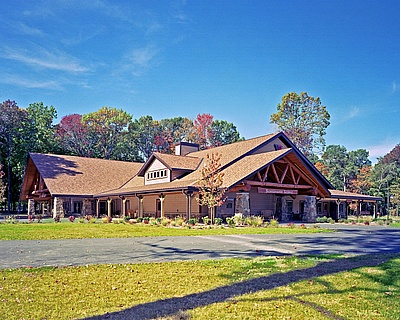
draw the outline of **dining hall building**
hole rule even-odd
[[[261,216],[267,219],[276,219],[280,221],[300,220],[306,222],[315,222],[318,216],[326,216],[337,220],[348,216],[350,203],[357,203],[357,214],[366,213],[376,214],[378,202],[380,198],[334,190],[331,184],[282,132],[250,139],[201,151],[198,145],[185,142],[179,143],[175,148],[175,154],[153,153],[145,163],[117,161],[61,155],[29,153],[20,198],[28,203],[28,214],[42,213],[57,216],[79,215],[131,217],[150,217],[169,218],[182,217],[186,219],[208,216],[210,209],[199,205],[196,199],[198,195],[198,182],[202,177],[202,169],[207,163],[207,155],[220,154],[221,169],[223,173],[224,203],[215,210],[215,217],[226,218],[236,214]]]

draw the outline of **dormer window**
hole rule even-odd
[[[160,169],[162,170],[158,170],[152,171],[147,173],[147,179],[150,180],[158,179],[160,178],[164,178],[168,176],[167,171],[167,169]]]

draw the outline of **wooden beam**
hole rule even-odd
[[[284,171],[282,175],[280,181],[279,179],[279,183],[283,183],[283,181],[286,176],[289,166],[289,164],[287,163]]]
[[[261,175],[259,171],[257,173],[257,177],[259,181],[263,181]]]
[[[267,176],[269,171],[270,165],[268,165],[266,169],[262,180],[263,182],[267,180]]]
[[[276,181],[279,182],[280,180],[277,174],[274,163],[271,164],[271,165],[274,176]]]

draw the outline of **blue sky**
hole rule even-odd
[[[371,0],[353,1],[263,0],[111,1],[3,0],[0,12],[0,100],[14,99],[20,107],[27,107],[29,103],[42,101],[57,108],[59,119],[67,114],[93,112],[104,106],[122,108],[137,118],[143,115],[151,115],[156,119],[184,116],[194,118],[200,113],[210,113],[217,119],[233,122],[245,139],[276,131],[269,121],[283,95],[291,91],[299,92],[304,91],[313,96],[319,96],[331,115],[331,122],[326,137],[327,144],[340,144],[351,150],[364,148],[370,151],[371,159],[388,153],[400,140],[400,1]]]

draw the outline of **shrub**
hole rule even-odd
[[[171,220],[167,218],[163,218],[161,222],[162,226],[164,226],[164,227],[169,225],[171,222]]]
[[[238,226],[243,225],[244,220],[243,219],[243,215],[240,213],[238,213],[234,215],[235,226],[236,225]]]
[[[245,221],[245,225],[246,224],[253,227],[258,227],[262,225],[263,221],[263,219],[261,217],[257,216],[249,216],[251,217],[246,217]]]
[[[85,219],[84,217],[79,217],[78,220],[79,223],[84,223]]]
[[[75,217],[73,216],[69,216],[68,220],[71,222],[74,222],[75,221]]]
[[[231,227],[234,227],[235,225],[235,218],[233,217],[227,217],[226,220],[227,224]]]
[[[57,223],[59,223],[61,219],[59,215],[56,215],[54,218],[54,222]]]
[[[195,218],[190,218],[188,221],[188,225],[190,226],[194,226],[197,222],[197,219]]]
[[[176,219],[175,217],[175,221],[174,219],[176,225],[178,226],[182,226],[184,221],[181,217],[177,217]]]
[[[223,219],[221,218],[215,218],[214,220],[214,224],[217,225],[221,225],[223,221]]]
[[[102,223],[111,223],[112,219],[111,217],[107,216],[102,216]]]
[[[271,219],[270,222],[270,226],[273,227],[278,227],[279,226],[279,222],[275,219]]]
[[[307,228],[305,224],[304,223],[299,226],[301,229],[306,229]]]
[[[206,216],[202,218],[204,224],[206,225],[210,225],[211,223],[211,219],[207,216]]]
[[[143,222],[145,224],[149,224],[150,218],[151,217],[143,217],[142,223]]]

